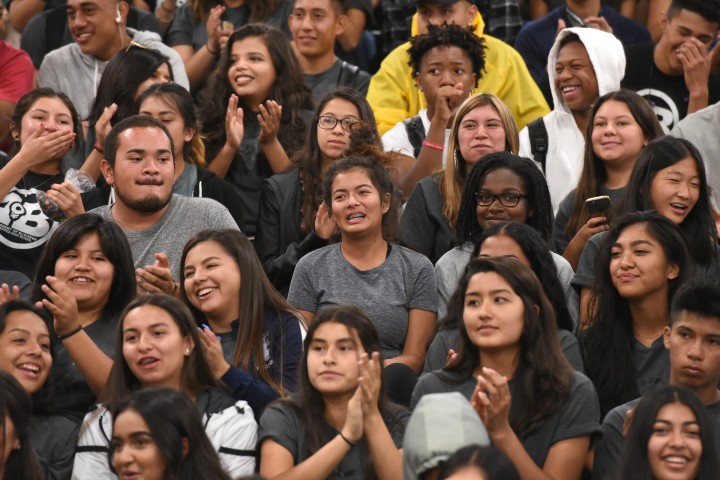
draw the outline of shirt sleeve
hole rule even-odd
[[[602,424],[602,439],[598,441],[595,447],[595,456],[593,466],[592,478],[595,480],[613,480],[617,478],[617,470],[621,460],[625,442],[625,438],[623,432],[623,428],[628,409],[626,404],[615,408],[608,413]]]
[[[299,447],[298,436],[301,430],[298,419],[293,413],[290,407],[281,403],[275,403],[267,407],[260,420],[258,439],[258,446],[260,447],[265,439],[271,439],[276,442],[291,453],[296,464],[298,463],[299,453]]]
[[[0,65],[0,71],[2,71],[2,75],[0,75],[0,100],[4,100],[13,103],[17,103],[20,98],[32,89],[34,74],[34,67],[28,54],[21,50],[15,50],[10,56],[7,62]],[[5,45],[6,50],[11,47]]]
[[[293,274],[288,295],[288,300],[290,304],[299,309],[312,312],[316,312],[318,307],[318,299],[311,280],[311,267],[308,261],[308,256],[304,256],[298,263]]]
[[[433,258],[434,254],[434,241],[438,227],[432,220],[428,208],[425,195],[425,188],[421,180],[414,188],[406,204],[400,219],[399,235],[402,240],[403,244],[415,251],[420,253],[429,258]]]
[[[601,430],[599,422],[600,416],[600,407],[598,398],[592,382],[582,374],[576,371],[570,397],[561,410],[561,417],[551,440],[551,445],[566,439],[588,435],[594,438],[599,437]]]
[[[599,249],[598,246],[599,241],[598,234],[592,237],[586,244],[581,255],[576,272],[572,280],[572,284],[579,287],[586,287],[591,288],[593,285],[595,277],[595,265]]]

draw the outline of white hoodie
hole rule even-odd
[[[555,65],[561,40],[572,33],[577,34],[587,51],[595,72],[600,96],[619,89],[620,83],[624,76],[626,61],[623,47],[620,41],[612,34],[592,28],[572,27],[560,31],[548,56],[548,75],[554,103],[554,110],[543,118],[548,134],[548,151],[546,157],[546,179],[549,187],[554,213],[557,213],[560,204],[567,194],[576,187],[582,170],[585,141],[582,133],[576,125],[573,115],[563,102],[555,87]],[[533,159],[528,130],[526,126],[520,133],[520,155]]]

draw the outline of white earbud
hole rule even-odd
[[[115,23],[117,24],[121,24],[122,20],[122,16],[120,11],[119,10],[119,6],[120,5],[116,6],[116,14]]]

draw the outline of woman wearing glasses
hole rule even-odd
[[[464,269],[471,257],[474,246],[484,231],[495,224],[508,221],[524,223],[536,230],[545,242],[549,241],[553,232],[553,211],[547,184],[542,173],[532,161],[506,152],[497,152],[485,156],[482,162],[476,164],[468,175],[460,207],[455,231],[459,246],[452,249],[438,261],[435,268],[440,300],[439,314],[443,315],[447,304],[456,287]],[[552,253],[553,259],[557,268],[559,280],[564,290],[570,315],[576,324],[578,319],[578,296],[570,284],[573,272],[568,262],[559,255]]]
[[[350,144],[350,131],[353,125],[359,122],[372,126],[375,142],[379,145],[373,112],[364,97],[357,92],[348,88],[338,88],[325,96],[314,114],[304,148],[294,159],[295,167],[287,172],[275,175],[265,181],[260,204],[259,220],[255,246],[267,274],[274,286],[282,293],[286,295],[295,266],[300,258],[312,251],[326,245],[335,231],[335,225],[328,215],[329,209],[322,201],[322,180],[328,167],[342,156]]]
[[[416,251],[425,255],[434,263],[445,253],[457,244],[454,231],[456,226],[466,179],[472,167],[489,153],[504,151],[517,154],[519,144],[517,127],[509,109],[499,98],[491,94],[478,94],[467,99],[458,109],[451,130],[443,170],[418,182],[409,198],[400,222],[400,238],[403,244]]]

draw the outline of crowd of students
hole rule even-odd
[[[636,15],[635,1],[510,1],[503,15],[492,1],[420,0],[406,7],[392,2],[324,0],[222,1],[11,0],[10,20],[29,52],[0,43],[0,479],[474,479],[720,479],[720,248],[717,223],[720,89],[719,0],[650,0],[646,26],[627,17]],[[377,13],[384,12],[384,44],[367,31]],[[521,28],[520,5],[531,18]]]

